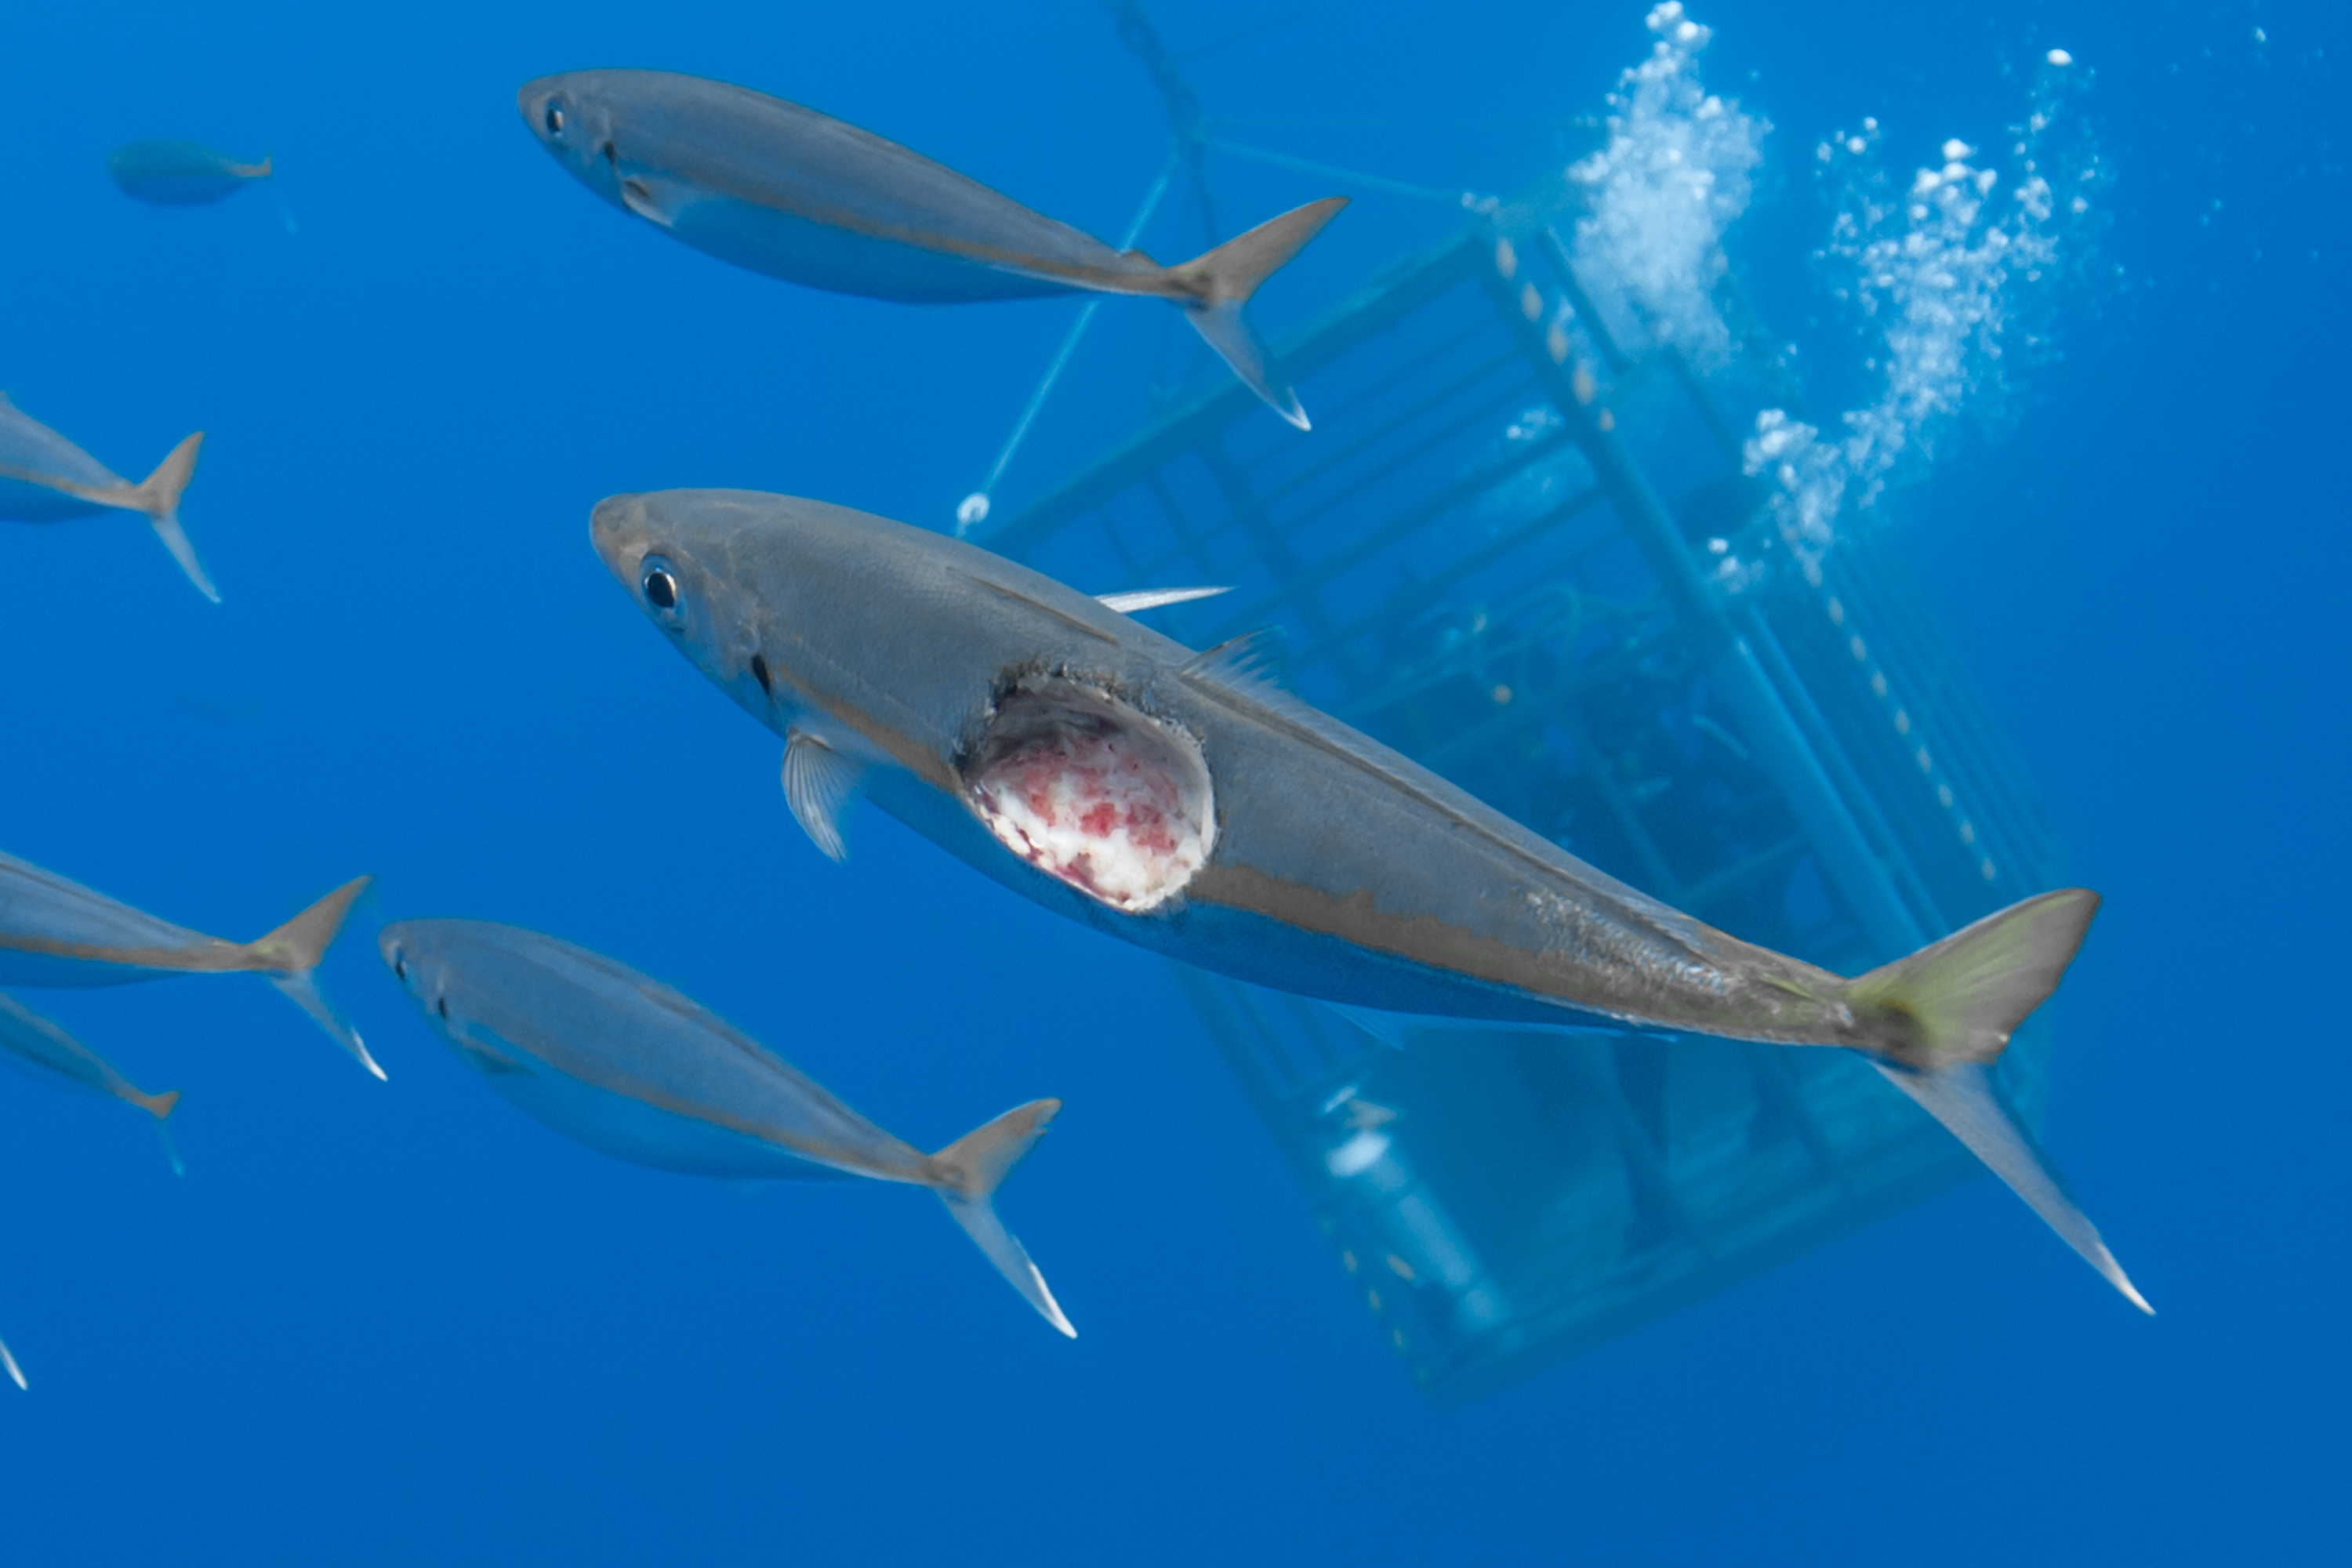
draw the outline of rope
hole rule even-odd
[[[989,516],[992,494],[1090,324],[1102,301],[1098,296],[1088,300],[1066,334],[1059,348],[1028,401],[982,485],[959,504],[956,514],[956,536],[961,538]],[[1118,247],[1122,250],[1131,249],[1168,188],[1181,158],[1179,152],[1173,148]]]
[[[1409,197],[1437,202],[1472,211],[1490,211],[1496,204],[1494,197],[1481,197],[1471,192],[1448,191],[1404,183],[1284,154],[1254,148],[1216,138],[1205,144],[1223,153],[1268,164]]]

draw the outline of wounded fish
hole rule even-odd
[[[152,1095],[140,1089],[109,1062],[51,1021],[0,992],[0,1050],[7,1053],[0,1060],[48,1082],[115,1098],[152,1116],[175,1175],[182,1173],[182,1164],[164,1121],[181,1098],[177,1089]]]
[[[181,928],[12,857],[0,854],[0,984],[62,988],[103,987],[194,973],[257,973],[290,999],[373,1076],[385,1077],[356,1033],[337,1013],[315,981],[314,971],[344,921],[349,908],[373,879],[363,876],[341,886],[277,929],[249,942],[235,942]]]
[[[41,524],[121,510],[146,515],[156,534],[194,586],[215,605],[220,600],[183,530],[176,512],[180,498],[193,472],[204,434],[187,436],[139,485],[122,479],[64,437],[23,413],[0,393],[0,519]]]
[[[1984,1159],[2119,1290],[2147,1306],[1992,1093],[1983,1070],[2059,982],[2096,911],[2097,895],[2073,889],[2031,898],[1865,975],[1848,979],[1718,931],[1600,872],[1418,764],[1298,700],[1268,678],[1265,640],[1253,636],[1196,654],[1099,600],[961,541],[823,502],[745,491],[681,490],[607,499],[593,510],[591,537],[608,568],[680,651],[783,740],[787,803],[821,849],[842,857],[841,814],[858,793],[999,881],[1056,911],[1151,950],[1246,981],[1360,1008],[1524,1024],[1590,1021],[1861,1051]]]
[[[672,1172],[741,1179],[862,1177],[928,1187],[1021,1296],[1066,1336],[1076,1336],[1036,1268],[995,1213],[992,1194],[1031,1149],[1060,1108],[1058,1100],[1035,1100],[1000,1116],[935,1153],[925,1154],[866,1120],[815,1082],[680,993],[602,955],[536,931],[467,919],[397,921],[379,933],[380,953],[431,1023],[501,1096],[558,1131],[605,1154]]]
[[[173,140],[143,140],[118,146],[107,156],[108,172],[119,187],[133,198],[157,205],[180,206],[215,204],[255,182],[272,177],[272,160],[266,155],[258,163],[242,163],[196,142]]]
[[[759,273],[829,290],[909,302],[941,303],[1047,296],[1075,291],[1147,296],[1171,300],[1251,389],[1298,429],[1309,425],[1293,390],[1274,378],[1265,350],[1244,315],[1251,294],[1335,217],[1347,198],[1329,197],[1287,212],[1187,262],[1164,267],[1139,250],[1121,251],[892,142],[802,106],[708,79],[646,69],[600,69],[555,74],[525,84],[516,100],[527,125],[564,167],[603,197],[701,250]]]

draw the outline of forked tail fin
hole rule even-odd
[[[184,439],[131,493],[138,509],[147,514],[157,535],[194,585],[213,603],[220,603],[219,594],[205,572],[178,520],[176,510],[181,496],[193,473],[204,435],[199,431]]]
[[[1061,1108],[1060,1100],[1049,1099],[1031,1102],[1006,1113],[967,1134],[930,1157],[929,1163],[940,1179],[934,1187],[950,1215],[1026,1301],[1066,1337],[1076,1334],[1022,1245],[1003,1226],[992,1203],[992,1194],[1031,1149]]]
[[[2134,1287],[2037,1145],[2003,1102],[1988,1070],[2019,1026],[2055,988],[2084,939],[2100,900],[2086,889],[2064,889],[2028,899],[1846,984],[1843,994],[1867,1036],[1880,1072],[1955,1135],[2123,1295],[2146,1312],[2154,1310]]]
[[[278,928],[248,944],[247,949],[266,978],[298,1005],[371,1073],[382,1080],[386,1075],[367,1051],[357,1032],[342,1019],[315,983],[313,972],[341,927],[352,903],[369,887],[373,877],[362,876],[340,887]]]
[[[1277,386],[1270,380],[1265,348],[1245,319],[1244,306],[1265,279],[1292,258],[1349,203],[1347,197],[1331,197],[1311,203],[1277,216],[1189,261],[1167,269],[1187,292],[1182,305],[1190,322],[1253,391],[1293,426],[1305,431],[1310,425],[1293,390],[1286,384]]]
[[[1916,1070],[1942,1068],[1961,1062],[1990,1062],[2005,1048],[2014,1029],[2053,991],[2079,947],[2101,900],[2085,889],[2064,889],[2032,897],[1990,915],[1904,958],[1846,983],[1842,992],[1864,1036],[1864,1048],[1898,1066]]]

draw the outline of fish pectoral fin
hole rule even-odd
[[[1230,586],[1142,590],[1096,595],[1097,602],[1117,612],[1131,615],[1145,610],[1202,599],[1230,592]]]
[[[864,764],[847,757],[809,733],[795,727],[788,731],[782,768],[782,784],[791,813],[815,846],[835,862],[846,861],[846,850],[841,830],[842,816],[856,795],[865,771]]]
[[[1950,1131],[2124,1297],[2151,1317],[2154,1310],[2136,1289],[2044,1155],[2002,1100],[1986,1067],[1966,1060],[1940,1068],[1915,1069],[1874,1060],[1878,1071]]]
[[[619,189],[623,202],[629,211],[665,228],[674,227],[677,214],[672,205],[664,202],[660,192],[650,183],[635,174],[621,179]]]
[[[1234,637],[1194,656],[1180,668],[1181,675],[1211,684],[1243,688],[1264,685],[1289,690],[1287,664],[1288,646],[1286,633],[1279,626],[1269,626]]]

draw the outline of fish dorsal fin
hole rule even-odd
[[[1279,626],[1262,628],[1225,641],[1195,656],[1180,668],[1181,675],[1207,684],[1225,686],[1257,694],[1265,689],[1286,693],[1290,689],[1287,667],[1288,643],[1286,633]]]
[[[789,730],[782,771],[782,784],[793,816],[815,846],[835,862],[845,861],[846,850],[840,827],[842,815],[857,790],[865,765],[846,757],[807,732],[796,728]]]
[[[1097,601],[1114,611],[1131,615],[1145,610],[1202,599],[1231,592],[1230,586],[1141,590],[1097,595]]]

